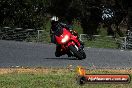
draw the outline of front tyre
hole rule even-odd
[[[72,52],[74,56],[80,60],[85,59],[83,54],[81,52],[77,51],[77,48],[75,46],[71,45],[70,44],[69,48],[71,52]]]
[[[83,59],[87,58],[86,57],[86,55],[84,51],[82,52],[83,56]]]

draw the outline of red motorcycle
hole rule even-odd
[[[59,29],[55,32],[55,38],[57,45],[56,49],[57,47],[55,54],[56,57],[61,57],[59,56],[67,54],[69,58],[70,57],[73,56],[80,60],[87,58],[86,57],[86,55],[83,48],[85,47],[80,43],[77,33],[74,31],[72,31],[72,32],[68,30],[65,28],[61,28]]]

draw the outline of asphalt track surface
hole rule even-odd
[[[0,67],[12,67],[17,66],[17,67],[21,66],[36,67],[59,67],[64,68],[68,66],[69,65],[73,65],[71,66],[75,67],[79,65],[92,68],[131,68],[132,66],[132,51],[123,51],[116,49],[108,49],[90,48],[85,48],[85,53],[86,51],[87,58],[83,60],[77,60],[74,58],[68,58],[67,55],[65,55],[59,58],[54,56],[55,49],[55,45],[51,44],[50,45],[46,44],[36,43],[30,43],[22,42],[8,41],[0,40]]]

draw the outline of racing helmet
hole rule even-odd
[[[54,16],[51,18],[51,21],[58,21],[58,17]]]
[[[51,25],[53,25],[58,22],[58,17],[54,16],[51,18]]]

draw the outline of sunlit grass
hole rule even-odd
[[[85,46],[95,48],[110,48],[117,49],[118,47],[118,45],[117,40],[116,42],[114,38],[102,37],[98,37],[92,40],[85,41]]]
[[[67,69],[60,69],[44,68],[32,68],[24,69],[26,68],[18,69],[11,68],[7,70],[12,70],[12,72],[8,71],[8,73],[0,75],[0,88],[131,88],[132,84],[132,83],[128,84],[87,84],[80,86],[82,85],[77,84],[77,72],[75,70],[71,70],[66,68]],[[132,74],[132,71],[130,70],[117,70],[99,69],[97,69],[92,70],[87,70],[87,74]],[[38,71],[35,71],[36,70]]]

